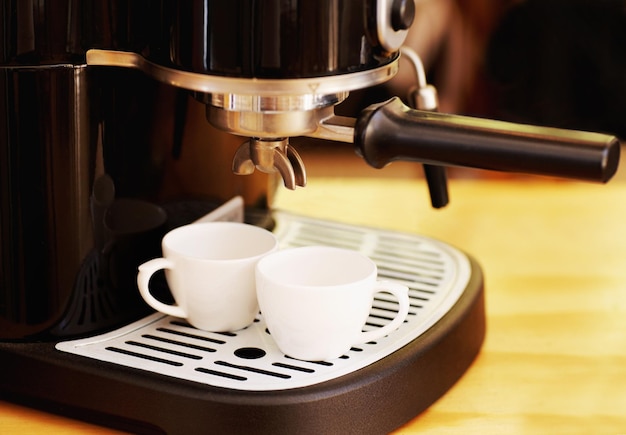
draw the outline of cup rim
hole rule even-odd
[[[336,289],[340,287],[351,286],[373,278],[375,280],[377,276],[377,266],[375,262],[365,254],[353,249],[321,245],[312,245],[310,246],[305,246],[282,249],[271,253],[260,259],[256,266],[256,271],[265,278],[277,284],[285,286],[316,290],[329,289]],[[274,273],[270,274],[267,270],[270,264],[287,255],[300,254],[307,252],[322,251],[350,254],[368,263],[370,267],[370,271],[357,279],[340,283],[316,284],[296,283],[288,281],[283,275]]]
[[[162,249],[164,256],[166,250],[174,252],[179,256],[200,261],[212,262],[216,261],[223,262],[240,262],[261,257],[276,250],[279,243],[277,238],[273,232],[262,227],[243,222],[223,221],[215,221],[211,222],[202,222],[186,224],[175,228],[166,233],[161,242]],[[186,233],[198,227],[211,227],[215,229],[220,228],[234,227],[243,228],[250,233],[254,233],[265,237],[273,242],[270,248],[258,253],[258,254],[235,258],[206,258],[195,255],[191,255],[187,252],[183,251],[176,246],[172,246],[171,239],[179,237],[181,233]]]

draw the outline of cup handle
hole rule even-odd
[[[137,277],[137,284],[141,295],[148,305],[158,311],[175,317],[186,318],[187,316],[185,312],[181,306],[164,304],[153,297],[149,290],[149,282],[152,275],[159,270],[164,269],[172,269],[174,266],[172,262],[164,258],[157,258],[148,261],[140,265]]]
[[[365,332],[363,332],[358,336],[358,340],[352,345],[356,345],[376,340],[389,334],[399,328],[405,320],[408,315],[409,305],[408,288],[403,285],[386,281],[378,281],[372,292],[372,295],[377,293],[384,292],[393,294],[397,298],[399,305],[399,309],[397,314],[393,320],[388,324],[380,328]]]

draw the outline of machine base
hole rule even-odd
[[[212,385],[148,370],[145,364],[134,367],[61,351],[55,343],[0,343],[0,397],[56,413],[135,433],[199,434],[214,433],[296,433],[301,434],[340,433],[344,434],[387,433],[398,428],[422,412],[448,391],[470,366],[479,352],[485,336],[483,274],[475,260],[442,243],[420,237],[309,220],[291,216],[279,216],[277,232],[283,244],[289,246],[305,243],[342,243],[378,258],[380,274],[414,283],[409,286],[417,302],[412,318],[395,333],[399,336],[415,327],[424,331],[374,362],[333,378],[305,386],[289,387],[278,383],[267,390],[248,390]],[[441,260],[433,267],[432,254],[441,252]],[[370,343],[373,349],[385,343]],[[327,234],[327,240],[320,240],[321,234]],[[93,337],[95,343],[101,342],[100,337]],[[389,264],[390,259],[398,265]]]
[[[298,433],[302,434],[339,433],[349,434],[386,433],[399,427],[421,413],[445,393],[464,373],[478,354],[485,335],[484,299],[482,275],[476,263],[472,261],[473,274],[469,285],[457,303],[435,326],[400,350],[365,368],[325,383],[299,389],[268,392],[245,392],[207,386],[84,358],[57,351],[51,343],[24,344],[20,343],[0,343],[0,358],[3,368],[0,372],[0,388],[4,398],[64,415],[136,433],[200,434],[213,433]]]

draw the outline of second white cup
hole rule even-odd
[[[311,246],[278,251],[263,258],[258,262],[256,271],[257,291],[261,311],[271,335],[282,352],[294,358],[313,361],[334,359],[344,355],[353,346],[379,339],[397,329],[407,317],[409,307],[408,288],[397,283],[377,281],[377,266],[370,258],[352,250],[320,246]],[[387,292],[393,294],[399,302],[399,309],[394,319],[385,326],[365,332],[361,331],[371,311],[374,295],[379,292]]]
[[[152,308],[169,315],[186,319],[190,324],[199,329],[218,332],[239,330],[251,324],[259,311],[255,288],[255,266],[262,257],[278,249],[278,241],[270,231],[251,225],[232,222],[210,222],[191,224],[177,228],[167,233],[162,241],[163,257],[151,260],[139,266],[137,282],[142,297]],[[176,305],[166,304],[156,299],[149,291],[150,279],[154,273],[164,268],[166,279]]]

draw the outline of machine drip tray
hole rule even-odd
[[[409,317],[398,330],[384,338],[355,348],[336,360],[313,362],[290,359],[279,351],[266,328],[261,313],[250,327],[234,333],[211,333],[197,330],[180,320],[157,313],[117,330],[98,336],[58,343],[55,348],[41,349],[45,344],[0,344],[0,359],[15,363],[15,371],[5,369],[0,381],[2,390],[37,399],[52,408],[59,407],[71,415],[138,432],[197,433],[386,433],[400,426],[424,410],[448,390],[467,369],[479,351],[485,331],[482,272],[472,259],[449,245],[422,236],[347,225],[277,212],[275,231],[283,248],[316,244],[336,246],[357,250],[373,259],[378,265],[380,279],[399,282],[409,287],[411,306]],[[377,328],[391,320],[397,311],[397,304],[391,295],[378,294],[365,329]],[[31,379],[19,380],[26,369]]]

